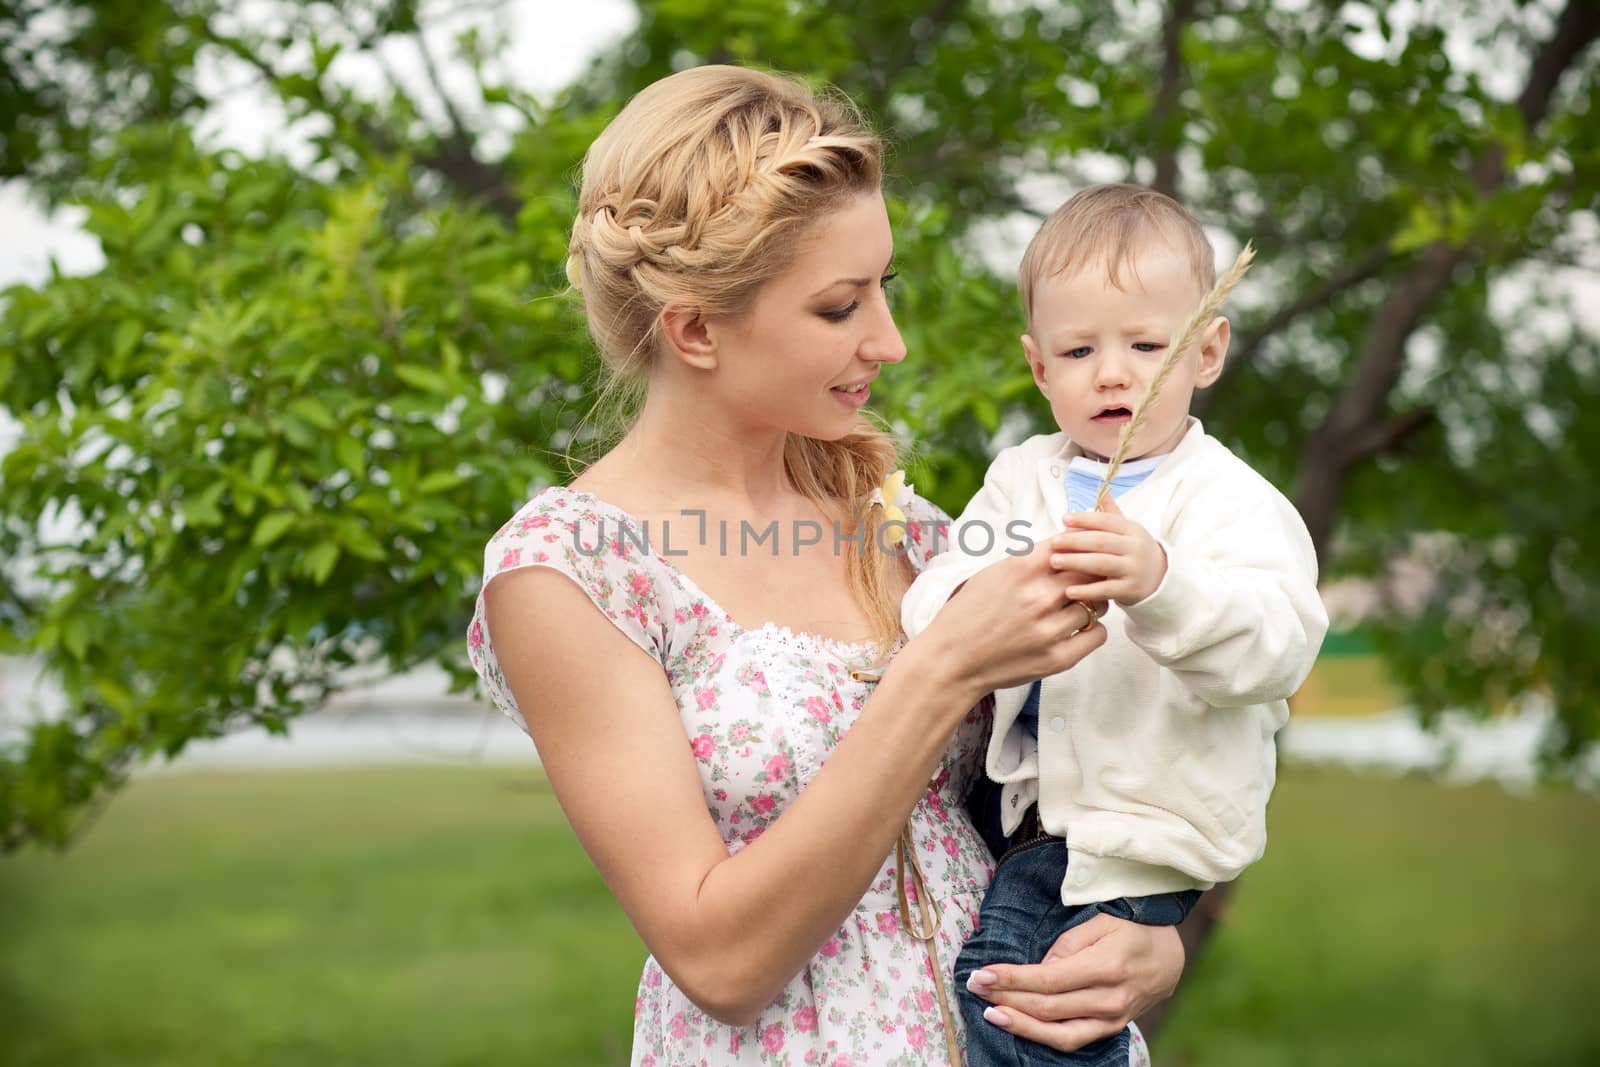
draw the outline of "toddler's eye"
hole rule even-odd
[[[1134,347],[1137,351],[1146,352],[1153,352],[1161,350],[1166,345],[1158,343],[1141,342],[1135,343]]]
[[[1092,353],[1092,348],[1088,346],[1081,346],[1076,348],[1070,349],[1062,353],[1065,358],[1072,359],[1081,359],[1086,357]]]

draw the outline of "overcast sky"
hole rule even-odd
[[[631,30],[638,16],[631,0],[517,0],[494,12],[448,13],[467,5],[424,4],[423,17],[431,50],[441,61],[443,81],[464,100],[474,81],[465,64],[443,61],[455,36],[471,25],[489,29],[499,20],[509,34],[510,47],[502,65],[515,85],[536,94],[547,94],[572,80],[601,48]],[[48,276],[51,255],[66,274],[98,271],[103,261],[97,242],[79,229],[82,210],[69,209],[46,216],[27,199],[22,181],[0,182],[0,288],[19,282],[38,284]],[[225,98],[198,126],[202,134],[253,155],[273,147],[300,161],[309,158],[301,137],[286,129],[285,116],[271,95],[247,69],[231,64],[202,66],[203,88],[211,95]],[[384,56],[390,67],[419,98],[432,102],[417,51],[411,41],[392,41]],[[338,59],[330,73],[340,81],[370,92],[380,87],[385,76],[375,60],[351,56]],[[272,4],[246,0],[238,7],[243,22],[271,10]],[[491,134],[487,149],[498,149]]]

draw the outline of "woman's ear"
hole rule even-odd
[[[692,367],[702,370],[714,370],[718,364],[718,346],[705,316],[699,310],[683,305],[667,305],[660,314],[661,335],[670,354]]]
[[[1195,383],[1198,388],[1206,388],[1215,382],[1222,372],[1231,339],[1231,325],[1226,317],[1218,316],[1206,329],[1201,338],[1199,350],[1199,366]]]

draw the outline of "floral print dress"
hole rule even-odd
[[[622,511],[579,489],[556,487],[541,491],[497,531],[486,547],[484,585],[504,571],[529,566],[548,566],[569,576],[624,635],[660,663],[677,702],[686,744],[698,764],[708,811],[733,854],[763,834],[818,771],[871,696],[872,682],[851,679],[851,669],[873,667],[870,649],[771,624],[746,630],[640,535],[640,525]],[[941,965],[935,976],[925,945],[903,928],[898,902],[895,853],[890,851],[868,891],[841,927],[750,1027],[726,1026],[700,1011],[650,957],[638,987],[631,1063],[641,1067],[812,1064],[840,1067],[940,1064],[948,1059],[936,982],[942,982],[959,1034],[951,967],[973,929],[992,860],[961,806],[982,761],[988,719],[975,708],[958,728],[925,794],[910,814],[910,839],[939,920],[933,944]],[[468,633],[469,656],[490,697],[521,726],[523,718],[495,657],[480,593]],[[934,506],[915,496],[907,509],[909,557],[918,569],[927,563],[932,524],[949,522]],[[1146,1063],[1140,1039],[1131,1063]]]

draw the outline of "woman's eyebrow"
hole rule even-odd
[[[864,278],[839,278],[813,293],[813,297],[819,296],[843,284],[858,288],[871,284],[874,279]]]

